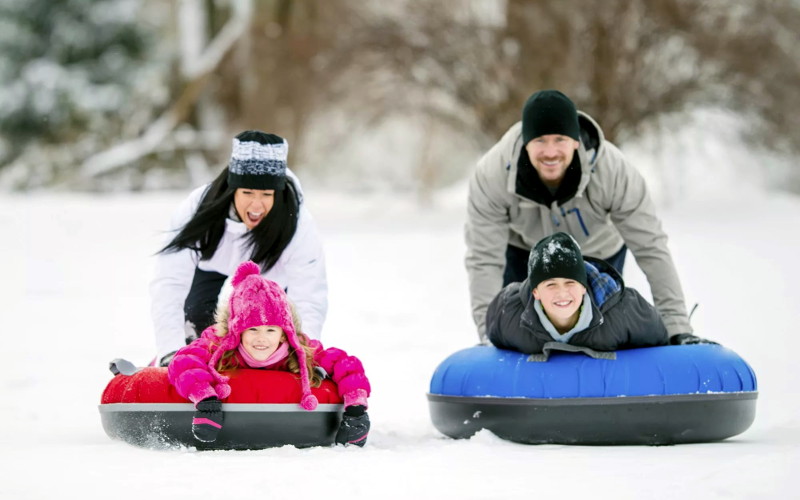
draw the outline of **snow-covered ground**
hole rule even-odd
[[[305,193],[325,240],[330,286],[330,311],[323,338],[326,345],[341,347],[361,357],[373,384],[370,412],[373,428],[366,448],[320,448],[300,450],[290,447],[260,451],[200,452],[189,449],[161,451],[142,449],[106,437],[97,408],[102,390],[110,378],[106,363],[117,356],[145,364],[153,355],[147,288],[151,259],[170,213],[185,193],[105,196],[42,194],[0,196],[0,262],[4,263],[2,294],[4,342],[0,408],[0,457],[3,463],[0,498],[173,499],[242,498],[457,498],[461,499],[533,497],[594,498],[788,498],[797,496],[796,471],[800,470],[800,400],[795,376],[800,356],[797,325],[800,241],[800,198],[755,192],[681,203],[661,212],[689,303],[700,303],[692,321],[699,335],[710,337],[735,350],[750,363],[758,376],[760,393],[756,419],[749,431],[720,443],[656,447],[529,446],[506,442],[484,431],[470,440],[454,441],[439,434],[430,422],[425,394],[436,365],[452,352],[477,342],[469,313],[463,257],[464,189],[439,194],[434,206],[423,210],[408,200],[385,196],[359,197],[309,190]],[[646,292],[646,283],[631,260],[625,275],[630,284]]]

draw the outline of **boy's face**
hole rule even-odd
[[[574,320],[573,325],[577,322],[578,314],[586,289],[583,285],[576,281],[571,279],[559,278],[553,278],[541,282],[533,290],[533,296],[540,301],[545,312],[552,321],[561,325]]]
[[[272,326],[262,325],[246,329],[241,336],[241,344],[249,355],[258,361],[265,361],[276,351],[280,344],[284,339],[284,333],[281,327],[277,326]]]

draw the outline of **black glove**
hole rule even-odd
[[[335,438],[336,444],[349,445],[355,445],[361,447],[365,445],[370,427],[370,423],[366,409],[363,405],[353,405],[346,408],[338,431]]]
[[[163,367],[168,367],[168,366],[174,357],[177,351],[173,351],[173,352],[167,354],[162,357],[159,361],[158,366]]]
[[[196,404],[196,411],[192,423],[192,432],[195,438],[203,442],[214,442],[221,430],[224,419],[224,415],[221,409],[221,401],[215,397],[212,397],[201,401]]]
[[[704,338],[698,337],[692,334],[681,333],[683,334],[677,334],[670,337],[669,341],[671,345],[682,345],[705,344],[710,344],[719,345],[718,343]]]

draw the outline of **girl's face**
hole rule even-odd
[[[261,222],[271,210],[274,204],[275,194],[275,190],[265,190],[237,188],[234,195],[234,206],[238,215],[248,229],[251,230]]]
[[[249,355],[258,361],[265,361],[273,354],[285,339],[284,333],[281,327],[269,325],[262,325],[246,329],[241,336],[241,344]]]
[[[546,314],[556,326],[561,326],[573,320],[577,322],[579,309],[581,305],[586,290],[584,286],[574,280],[562,278],[552,278],[539,283],[533,291],[534,297],[541,301],[542,306]]]

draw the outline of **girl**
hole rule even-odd
[[[211,184],[197,189],[185,200],[172,217],[169,239],[164,248],[157,254],[154,277],[151,283],[151,311],[156,340],[156,365],[167,366],[173,354],[214,322],[213,314],[222,285],[241,262],[252,260],[259,264],[266,278],[278,282],[296,305],[305,323],[305,333],[319,340],[327,309],[327,285],[323,252],[314,222],[304,204],[297,180],[287,168],[288,143],[279,136],[258,131],[245,131],[234,138],[230,163]]]
[[[201,337],[178,351],[168,368],[169,379],[179,394],[195,403],[196,411],[192,426],[195,437],[200,441],[213,442],[222,427],[223,419],[220,402],[231,394],[230,379],[219,372],[240,368],[284,370],[299,374],[303,394],[300,404],[305,410],[313,410],[317,405],[317,400],[310,390],[311,385],[318,386],[323,377],[315,368],[319,367],[336,382],[340,395],[344,401],[345,411],[336,439],[337,443],[364,446],[369,429],[369,420],[366,411],[370,385],[359,360],[338,348],[323,349],[319,341],[311,340],[299,330],[299,322],[286,295],[278,284],[261,276],[258,265],[249,260],[238,267],[231,283],[233,288],[228,302],[217,309],[217,324],[205,330]]]

